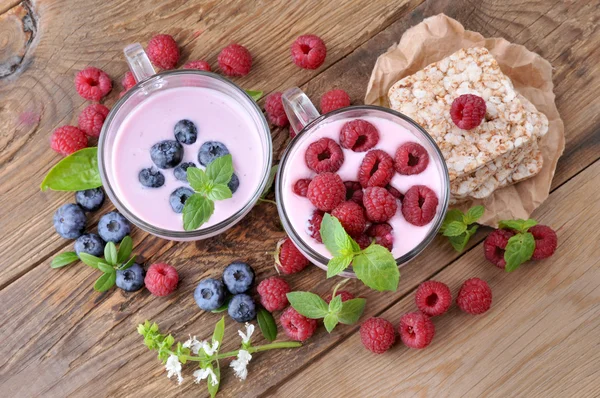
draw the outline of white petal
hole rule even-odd
[[[177,376],[177,377],[179,384],[181,384],[183,380],[183,378],[181,374],[181,371],[182,367],[177,356],[172,354],[167,360],[165,367],[168,372],[166,377],[170,378],[173,376]]]
[[[209,343],[205,342],[202,342],[202,347],[206,354],[209,356],[213,355],[217,350],[219,346],[219,342],[217,341],[215,341],[211,347]]]

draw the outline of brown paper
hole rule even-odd
[[[364,103],[389,107],[387,96],[389,88],[397,81],[418,71],[431,63],[436,62],[463,48],[485,46],[496,59],[501,69],[512,81],[516,90],[534,104],[536,108],[547,116],[549,121],[549,132],[540,140],[540,147],[544,160],[543,168],[538,175],[514,185],[497,190],[487,199],[469,201],[455,206],[464,211],[475,204],[483,204],[487,210],[479,223],[496,227],[498,220],[506,219],[527,218],[548,197],[557,162],[565,147],[564,126],[554,102],[552,71],[550,63],[537,54],[528,50],[523,46],[511,43],[501,38],[492,38],[486,39],[479,33],[465,30],[459,22],[441,14],[427,19],[404,33],[399,42],[378,58],[370,79]]]

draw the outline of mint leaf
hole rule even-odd
[[[268,178],[267,183],[261,195],[261,199],[267,196],[273,185],[279,166],[280,165],[275,165],[271,167]]]
[[[471,237],[474,235],[478,228],[478,225],[473,225],[472,227],[466,230],[462,235],[449,237],[449,240],[454,249],[459,253],[463,251]]]
[[[312,319],[317,319],[325,317],[330,312],[327,303],[319,296],[313,293],[297,291],[293,292],[287,293],[287,297],[291,305],[296,311],[305,316]]]
[[[215,368],[214,369],[212,365],[207,365],[209,366],[207,367],[212,369],[217,379],[217,384],[213,385],[210,379],[210,375],[208,380],[207,381],[207,388],[211,398],[215,397],[219,389],[220,385],[220,369],[218,365],[218,360],[217,363],[217,367]]]
[[[526,232],[530,228],[538,224],[536,220],[530,219],[526,220],[520,219],[515,220],[503,220],[499,222],[499,228],[506,229],[511,229],[515,230],[519,232]]]
[[[346,256],[334,257],[330,259],[327,265],[327,278],[329,278],[338,275],[348,267],[352,261],[353,256],[352,254]]]
[[[134,255],[125,263],[120,265],[118,268],[120,270],[125,270],[131,267],[135,262],[136,256]]]
[[[225,326],[224,315],[219,322],[218,320],[213,333],[212,340],[213,343],[218,341],[219,342],[219,346],[220,348],[223,339]]]
[[[57,191],[76,191],[96,188],[102,186],[102,182],[100,176],[98,168],[98,158],[97,147],[91,147],[82,149],[64,158],[51,169],[42,182],[40,187],[43,192],[49,189]]]
[[[85,264],[93,268],[98,269],[98,263],[103,260],[90,254],[81,252],[79,255],[80,260]]]
[[[523,263],[531,259],[532,256],[535,249],[535,239],[531,233],[528,232],[524,233],[520,233],[513,236],[509,239],[505,249],[504,258],[506,261],[506,265],[505,269],[507,272],[511,272],[518,268]]]
[[[207,165],[206,170],[206,175],[215,185],[222,184],[228,184],[230,181],[234,171],[231,154],[228,154],[217,158]]]
[[[213,313],[220,313],[226,311],[227,311],[229,303],[231,299],[232,298],[227,298],[223,305],[211,311]]]
[[[104,253],[104,257],[107,263],[111,265],[115,265],[117,262],[117,250],[115,244],[112,242],[107,242],[105,246]]]
[[[207,195],[207,198],[213,201],[222,200],[228,199],[232,197],[232,193],[228,186],[224,184],[216,184],[218,185],[214,185]]]
[[[330,314],[336,314],[340,312],[342,308],[342,302],[341,295],[337,295],[331,299],[328,309]]]
[[[58,268],[63,267],[72,263],[79,260],[79,258],[75,252],[66,252],[60,254],[54,258],[50,264],[51,268]]]
[[[184,230],[189,231],[197,229],[203,224],[210,219],[214,211],[214,202],[208,199],[200,194],[196,193],[189,197],[186,201],[183,210],[183,222]]]
[[[446,227],[443,233],[443,235],[449,237],[458,236],[462,234],[466,231],[467,227],[468,226],[461,221],[451,221]]]
[[[373,289],[379,291],[397,291],[400,275],[395,259],[389,250],[377,244],[373,244],[356,256],[353,261],[353,269],[356,275],[364,284]]]
[[[470,208],[465,215],[463,219],[465,224],[468,225],[477,222],[483,215],[485,211],[485,210],[484,206],[479,205]]]
[[[263,95],[263,91],[249,90],[245,90],[245,91],[254,101],[258,101]]]
[[[320,233],[323,242],[331,254],[335,257],[344,257],[353,255],[355,252],[355,247],[352,243],[352,240],[346,232],[338,219],[332,216],[327,212],[322,219]]]
[[[133,243],[132,239],[128,234],[120,243],[117,255],[117,263],[120,264],[124,263],[130,256],[132,252],[133,247]]]
[[[332,333],[331,332],[335,327],[338,323],[338,318],[336,315],[332,314],[327,314],[324,318],[323,323],[324,321],[324,326],[325,326],[328,333]]]
[[[273,317],[272,314],[262,307],[257,314],[257,322],[260,329],[265,339],[271,342],[275,340],[277,336],[277,326]]]
[[[115,270],[111,265],[101,262],[99,262],[98,265],[98,269],[103,272],[106,273],[114,273],[115,271]]]
[[[192,188],[197,192],[205,192],[209,184],[209,179],[204,171],[198,168],[194,167],[189,167],[186,171],[187,180]]]
[[[448,225],[449,224],[456,221],[461,222],[463,221],[463,214],[460,210],[456,209],[452,209],[447,212],[443,222],[440,228],[440,232],[444,232]]]
[[[342,303],[341,311],[337,314],[339,322],[345,324],[352,324],[356,323],[362,314],[364,310],[366,303],[366,299],[362,298],[354,298],[346,301]]]
[[[110,289],[115,284],[116,278],[116,272],[111,272],[113,273],[105,273],[101,276],[98,279],[94,285],[94,289],[99,292],[103,292]]]
[[[529,219],[524,222],[522,231],[520,232],[525,232],[529,230],[532,227],[538,224],[539,223],[535,220],[533,219]]]

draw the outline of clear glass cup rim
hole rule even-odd
[[[336,110],[322,115],[311,121],[294,137],[285,150],[279,164],[279,168],[275,183],[276,201],[280,219],[286,232],[301,251],[309,256],[317,266],[325,270],[329,259],[312,249],[303,239],[299,237],[287,216],[287,212],[283,203],[283,185],[282,181],[285,165],[293,148],[302,140],[302,135],[327,119],[333,116],[356,110],[383,112],[401,118],[422,133],[423,137],[429,141],[437,156],[443,171],[443,186],[442,199],[440,200],[441,210],[437,215],[425,239],[410,251],[395,259],[398,267],[405,265],[424,250],[436,236],[441,226],[449,205],[450,187],[449,173],[441,151],[429,133],[411,118],[401,113],[391,109],[374,105],[355,105]],[[340,275],[348,277],[356,277],[349,267]]]
[[[211,72],[196,70],[187,69],[160,72],[143,81],[138,83],[126,92],[124,96],[118,100],[109,113],[102,127],[98,143],[98,163],[99,171],[104,188],[111,201],[119,211],[129,220],[142,229],[152,234],[165,238],[190,240],[213,236],[229,228],[242,219],[251,209],[259,199],[269,180],[269,175],[273,160],[273,145],[269,126],[259,106],[246,91],[230,80]],[[153,226],[135,215],[119,200],[111,186],[103,156],[106,150],[108,130],[114,117],[131,96],[148,85],[166,76],[173,76],[175,75],[198,75],[214,79],[226,84],[248,99],[251,107],[259,114],[262,126],[261,132],[265,133],[267,146],[267,161],[259,187],[247,204],[238,211],[219,223],[204,229],[189,231],[177,231],[167,230]]]

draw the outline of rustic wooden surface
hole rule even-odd
[[[50,221],[56,207],[74,199],[68,194],[38,192],[38,184],[59,157],[48,150],[47,141],[53,128],[73,122],[87,103],[77,95],[72,82],[75,72],[90,64],[102,68],[114,78],[116,87],[105,102],[110,107],[118,97],[120,77],[127,71],[120,49],[130,42],[146,42],[155,33],[171,33],[182,47],[182,61],[204,58],[215,67],[218,50],[233,40],[248,46],[256,63],[248,76],[235,81],[244,87],[272,92],[298,84],[316,101],[322,93],[337,86],[348,91],[354,103],[361,103],[375,58],[400,38],[404,31],[424,18],[443,12],[487,37],[500,36],[534,50],[553,63],[556,103],[565,123],[567,147],[559,163],[550,197],[534,216],[558,229],[560,247],[554,258],[508,275],[485,263],[480,243],[488,231],[479,231],[464,254],[458,255],[440,237],[404,271],[396,293],[377,294],[352,281],[348,288],[369,300],[364,316],[383,316],[396,324],[401,314],[412,309],[414,288],[431,277],[448,283],[455,293],[462,280],[478,275],[489,281],[495,294],[491,312],[476,318],[454,311],[436,321],[437,335],[429,349],[417,352],[398,345],[383,356],[371,355],[360,346],[356,326],[340,326],[329,336],[322,326],[303,348],[257,354],[251,363],[248,381],[241,383],[225,370],[220,396],[528,396],[583,397],[600,395],[599,369],[600,283],[599,265],[600,103],[600,52],[600,1],[510,0],[452,0],[255,2],[159,0],[143,1],[0,1],[0,277],[0,390],[3,396],[205,396],[205,387],[191,384],[191,369],[183,373],[189,379],[180,386],[168,380],[155,355],[142,346],[134,326],[150,318],[182,340],[190,334],[208,336],[218,316],[198,311],[191,294],[200,278],[217,275],[228,262],[241,257],[256,266],[259,280],[275,273],[267,253],[283,235],[274,206],[260,203],[238,226],[213,239],[195,243],[167,242],[134,230],[135,249],[149,264],[158,260],[176,265],[182,280],[176,293],[166,298],[155,298],[146,291],[129,294],[114,290],[100,295],[91,289],[98,272],[79,264],[60,270],[49,269],[50,259],[73,244],[56,236]],[[298,69],[288,59],[288,49],[295,36],[312,32],[324,38],[329,49],[325,64],[315,72]],[[287,279],[293,288],[327,294],[335,283],[314,266]],[[287,142],[287,129],[272,130],[277,158]],[[237,344],[234,322],[227,321],[225,349]]]

